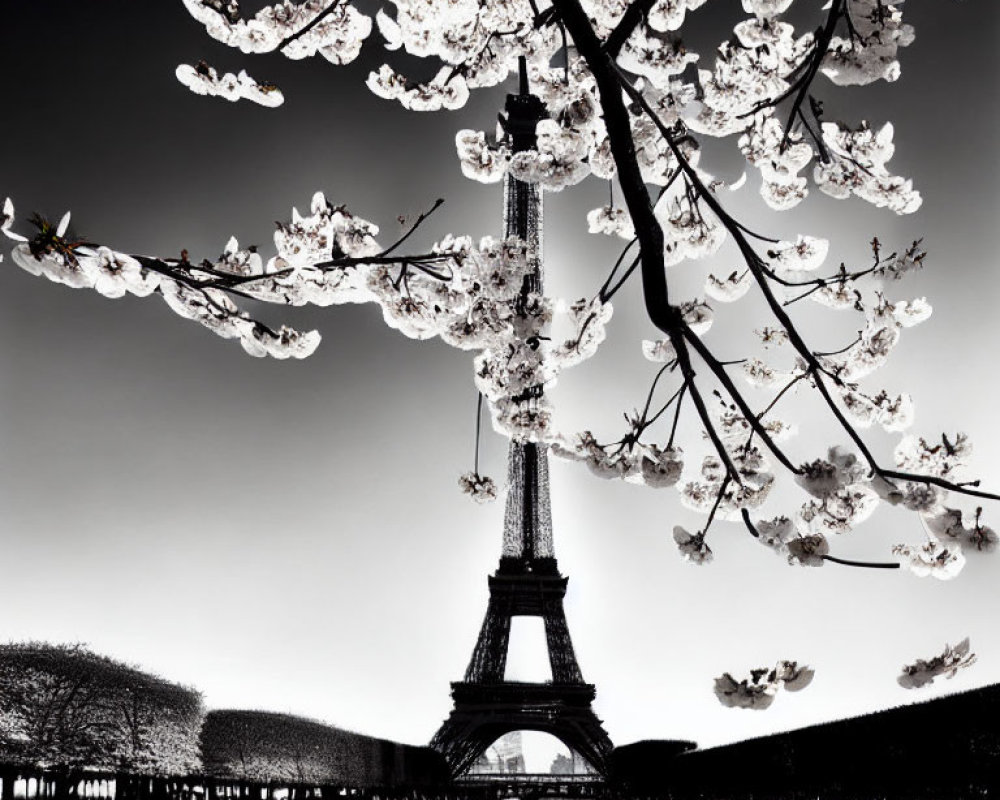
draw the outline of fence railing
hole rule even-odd
[[[262,782],[194,775],[188,776],[156,776],[86,769],[44,769],[0,764],[0,800],[339,800],[346,797],[352,800],[497,800],[497,791],[488,787],[364,787],[344,785],[283,782]]]

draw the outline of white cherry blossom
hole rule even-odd
[[[159,276],[144,269],[137,260],[126,254],[114,252],[109,247],[101,246],[96,251],[79,257],[79,266],[97,292],[109,298],[119,298],[128,293],[142,297],[148,296],[155,290],[159,282]]]
[[[674,526],[673,531],[673,537],[683,559],[688,562],[699,565],[705,564],[711,561],[713,557],[712,551],[705,541],[703,533],[690,534],[683,526]]]
[[[865,123],[855,130],[836,123],[822,123],[822,137],[830,155],[829,161],[817,164],[814,170],[814,180],[822,191],[836,198],[845,198],[853,194],[879,207],[886,207],[898,214],[912,213],[918,209],[922,201],[920,194],[912,188],[912,181],[889,174],[885,165],[894,152],[893,137],[893,126],[888,122],[875,132]]]
[[[913,28],[901,22],[902,15],[898,7],[902,2],[892,4],[879,0],[848,0],[853,28],[852,36],[846,37],[833,37],[821,68],[822,72],[837,85],[865,85],[880,79],[889,82],[897,80],[900,74],[900,65],[897,59],[898,48],[908,46],[914,39]]]
[[[675,348],[669,339],[663,339],[659,340],[643,340],[642,345],[642,350],[643,354],[646,359],[655,363],[668,363],[676,360],[677,356]]]
[[[818,567],[823,566],[825,556],[829,554],[829,543],[823,534],[811,534],[791,538],[785,544],[785,550],[789,564],[797,564],[803,566],[813,566]]]
[[[27,238],[11,230],[13,224],[15,219],[14,205],[11,197],[6,197],[4,203],[2,213],[0,216],[0,232],[9,239],[16,242],[26,242]]]
[[[799,235],[795,242],[782,241],[767,250],[767,255],[776,269],[792,273],[814,271],[825,261],[829,248],[829,240],[808,236]]]
[[[520,152],[511,157],[509,171],[516,179],[531,183],[539,183],[547,189],[557,191],[580,182],[589,174],[590,168],[585,159],[589,151],[588,143],[584,136],[571,128],[564,128],[552,120],[542,120],[536,127],[537,149]]]
[[[800,666],[797,662],[783,660],[778,662],[773,669],[761,668],[751,670],[749,678],[738,681],[728,672],[715,679],[714,688],[715,695],[723,706],[730,707],[763,710],[771,705],[777,692],[782,688],[793,692],[802,690],[810,684],[814,676],[814,670],[804,664]]]
[[[719,302],[734,302],[744,296],[749,290],[753,284],[753,279],[748,269],[743,271],[734,271],[722,280],[713,274],[708,275],[704,287],[706,295]]]
[[[463,174],[470,179],[485,183],[495,183],[503,178],[511,155],[509,149],[502,145],[494,145],[488,142],[485,132],[465,129],[456,133],[456,145]]]
[[[258,82],[242,70],[237,74],[229,73],[221,74],[202,60],[194,66],[182,64],[177,67],[175,72],[178,80],[195,94],[220,97],[234,102],[241,99],[247,99],[263,106],[273,108],[281,105],[284,100],[282,93],[275,85],[264,82]]]
[[[628,240],[635,238],[635,230],[627,210],[621,207],[606,205],[589,211],[587,215],[588,233],[602,234],[619,237]]]
[[[948,580],[958,575],[965,563],[965,558],[960,547],[956,545],[949,545],[933,539],[922,545],[895,545],[892,549],[893,554],[901,557],[902,563],[915,575],[919,577],[931,576],[941,580]]]

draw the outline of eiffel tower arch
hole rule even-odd
[[[553,735],[586,760],[599,773],[607,775],[607,758],[613,746],[592,708],[596,688],[584,680],[573,649],[563,605],[568,579],[559,573],[553,548],[548,479],[548,455],[545,445],[514,440],[508,452],[508,483],[501,562],[489,580],[490,597],[481,630],[463,680],[451,684],[454,709],[432,740],[430,746],[443,754],[454,777],[463,774],[498,737],[515,730],[535,730]],[[543,683],[504,681],[511,626],[513,616],[534,616],[543,620],[552,681]],[[519,236],[535,245],[536,267],[525,279],[522,295],[541,291],[541,195],[539,187],[505,177],[505,236]],[[541,101],[528,93],[522,65],[521,94],[508,96],[506,127],[516,151],[533,148],[535,123],[545,115]],[[529,396],[541,396],[541,386],[528,389]]]

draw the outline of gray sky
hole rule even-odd
[[[503,504],[480,508],[458,493],[457,476],[471,467],[474,400],[470,358],[437,342],[413,342],[384,327],[374,306],[268,312],[268,318],[322,330],[321,349],[304,363],[261,361],[172,314],[156,299],[115,301],[49,284],[20,271],[6,258],[0,272],[0,640],[75,641],[202,690],[211,707],[255,707],[302,714],[381,736],[425,743],[451,708],[447,682],[461,678],[485,611],[488,575],[499,556]],[[500,232],[500,189],[464,181],[454,155],[453,132],[464,127],[491,129],[503,94],[483,92],[459,113],[417,115],[369,95],[362,80],[384,57],[375,37],[352,68],[243,55],[211,41],[178,3],[20,1],[8,5],[0,66],[7,78],[0,152],[0,193],[12,195],[22,218],[35,209],[55,219],[68,208],[80,233],[126,251],[214,257],[231,234],[270,253],[273,225],[317,191],[383,226],[383,242],[398,232],[397,215],[414,215],[442,196],[448,201],[428,225],[428,235]],[[713,527],[714,563],[701,569],[680,561],[670,535],[674,523],[697,527],[701,519],[681,507],[676,493],[600,481],[576,465],[554,462],[552,491],[557,555],[570,581],[567,615],[584,676],[598,685],[597,710],[615,743],[668,736],[718,743],[923,699],[1000,680],[998,560],[972,557],[957,580],[943,583],[898,572],[790,568],[730,522]],[[998,277],[993,242],[998,213],[996,4],[987,0],[947,3],[911,0],[906,11],[918,30],[898,83],[846,91],[823,87],[831,118],[895,122],[897,153],[889,167],[914,179],[926,199],[918,214],[900,219],[858,201],[836,202],[816,193],[790,214],[768,215],[753,187],[732,201],[755,226],[788,239],[798,231],[833,239],[830,262],[863,263],[872,234],[894,249],[922,235],[929,253],[927,270],[893,289],[893,300],[926,295],[936,311],[929,322],[905,333],[892,361],[868,385],[912,392],[917,402],[917,433],[965,430],[976,445],[973,473],[1000,487],[1000,435],[995,420]],[[562,377],[554,395],[565,430],[592,429],[605,440],[620,432],[621,413],[640,403],[652,374],[638,341],[652,336],[634,286],[618,298],[608,343],[596,359]],[[593,181],[546,200],[546,259],[551,291],[571,299],[594,293],[615,250],[586,233],[583,212],[605,201],[606,184]],[[783,658],[811,663],[818,676],[805,693],[783,695],[764,713],[721,708],[711,692],[712,678],[724,671],[740,674]],[[279,110],[196,97],[175,81],[174,66],[205,57],[217,67],[277,81],[287,100]],[[835,556],[885,561],[891,544],[923,538],[915,516],[884,507],[859,530],[832,541]],[[917,694],[896,687],[899,667],[966,636],[981,659],[972,669]],[[803,395],[794,458],[810,461],[844,439]],[[746,331],[765,324],[753,299],[730,320],[719,319],[707,340],[726,357],[740,357]],[[802,307],[818,346],[848,342],[861,322]],[[706,268],[680,266],[670,276],[675,297],[698,294]],[[732,143],[710,149],[702,163],[726,178],[739,174]],[[505,444],[492,433],[483,442],[486,471],[502,478]],[[803,501],[791,488],[767,505],[776,514]],[[871,431],[876,452],[890,454],[896,437]],[[707,30],[716,8],[736,5],[715,0],[699,12]],[[708,267],[736,263],[728,247]]]

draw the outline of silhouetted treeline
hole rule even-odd
[[[618,775],[629,783],[635,794],[668,795],[672,798],[726,798],[732,800],[749,797],[786,798],[916,798],[968,800],[997,789],[1000,770],[1000,684],[989,687],[867,715],[701,751],[696,750],[673,756],[669,742],[661,757],[629,758],[629,750],[651,748],[651,754],[659,743],[638,743],[617,749],[612,759],[628,764]]]
[[[25,643],[0,645],[0,763],[117,769],[153,775],[184,774],[200,767],[199,738],[204,712],[199,692],[171,683],[76,646]]]

